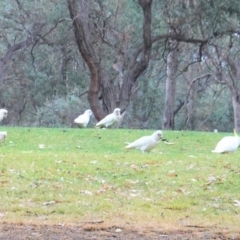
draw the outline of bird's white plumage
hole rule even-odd
[[[148,136],[144,136],[127,145],[126,148],[129,149],[137,149],[141,151],[143,152],[141,153],[148,152],[156,146],[161,138],[163,137],[163,134],[161,130],[159,130],[155,132],[152,135]]]
[[[105,128],[103,127],[107,128],[111,128],[115,126],[116,126],[119,121],[121,117],[121,110],[119,108],[115,108],[113,112],[113,113],[110,114],[105,117],[100,121],[96,124],[96,127]]]
[[[7,136],[7,132],[5,131],[1,131],[0,134],[0,141],[5,141],[5,140]]]
[[[227,137],[223,137],[217,144],[214,150],[211,151],[214,153],[224,153],[233,152],[237,150],[240,144],[240,137],[236,136],[225,136]]]
[[[0,109],[0,121],[4,120],[2,119],[5,118],[6,118],[8,113],[9,112],[5,109]]]
[[[92,112],[89,108],[88,110],[86,110],[83,114],[79,116],[75,119],[74,118],[74,123],[78,124],[78,126],[82,128],[86,128],[90,120],[91,114],[92,116]]]

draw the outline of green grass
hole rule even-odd
[[[175,144],[169,145],[160,142],[152,152],[143,154],[136,150],[124,150],[125,142],[130,142],[141,136],[152,134],[153,130],[136,130],[120,129],[112,130],[90,129],[16,128],[0,128],[8,132],[8,136],[5,142],[0,144],[0,194],[1,198],[0,213],[0,221],[48,221],[56,223],[89,221],[102,220],[106,221],[147,222],[166,223],[172,225],[184,225],[239,226],[240,220],[240,207],[234,206],[234,200],[240,200],[240,150],[235,153],[222,155],[210,153],[218,141],[224,136],[232,134],[176,131],[164,131],[164,137]],[[216,181],[208,181],[211,176],[215,177]],[[44,144],[44,148],[40,149],[38,144]]]

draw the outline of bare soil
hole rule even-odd
[[[240,240],[240,225],[239,228],[239,232],[231,232],[227,229],[215,229],[217,228],[208,229],[204,227],[196,226],[188,226],[181,230],[165,230],[155,227],[157,226],[152,227],[126,226],[107,225],[103,222],[60,225],[50,225],[15,223],[2,222],[0,229],[0,239],[3,240],[9,239],[14,240],[38,240],[42,239],[47,240],[68,240],[72,239],[103,240],[154,240],[158,239],[169,240],[192,239],[190,240],[199,239],[229,239]]]

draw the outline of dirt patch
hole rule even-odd
[[[84,224],[63,226],[57,225],[48,225],[26,224],[17,224],[9,223],[3,222],[5,223],[1,223],[0,232],[0,239],[3,240],[9,239],[14,240],[19,240],[23,239],[32,240],[30,239],[38,240],[42,239],[61,240],[61,239],[68,240],[76,239],[98,240],[102,239],[107,240],[150,240],[159,239],[168,240],[191,239],[236,239],[240,240],[240,233],[231,233],[226,230],[208,229],[194,226],[190,226],[184,230],[168,230],[168,231],[151,228],[143,228],[139,229],[139,227],[134,228],[133,226],[129,227],[113,226],[107,226],[101,223],[88,223]]]

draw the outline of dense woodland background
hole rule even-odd
[[[72,121],[88,107],[94,111],[90,127],[116,107],[120,107],[124,116],[120,126],[126,128],[140,128],[212,131],[216,128],[220,131],[231,131],[234,127],[240,132],[240,0],[90,0],[1,0],[0,5],[0,107],[8,109],[10,115],[1,123],[13,126],[75,127]]]

